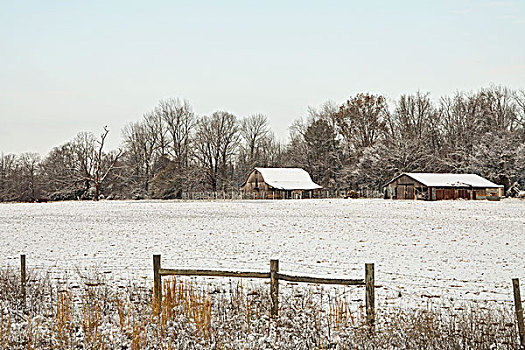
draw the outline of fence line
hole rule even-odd
[[[153,255],[154,292],[155,302],[159,308],[162,301],[162,277],[174,275],[187,276],[229,277],[244,278],[253,278],[270,279],[270,292],[271,300],[270,313],[272,317],[278,315],[278,310],[279,280],[294,282],[321,284],[352,285],[357,286],[365,286],[365,297],[367,321],[368,325],[373,329],[375,321],[375,297],[374,264],[365,264],[365,279],[347,279],[325,278],[306,276],[301,276],[279,273],[279,260],[270,260],[270,272],[257,272],[239,271],[192,269],[172,269],[162,268],[161,261],[161,255]]]
[[[183,269],[158,269],[162,276],[174,274],[190,276],[208,276],[250,278],[271,278],[272,271],[268,272],[250,272],[207,270],[198,270],[190,268]],[[361,280],[355,280],[336,278],[332,278],[301,276],[297,276],[281,273],[277,270],[273,274],[275,282],[279,280],[294,282],[301,282],[321,284],[358,285],[365,285],[366,283]],[[129,265],[125,264],[113,264],[97,266],[102,274],[112,273],[113,271],[126,272],[132,274],[137,271],[146,272],[152,268],[141,264],[141,267],[129,270]],[[27,291],[27,282],[31,282],[34,277],[31,273],[27,275],[26,266],[26,255],[20,255],[20,279],[21,277],[20,294],[21,298],[25,299]],[[58,260],[56,264],[52,266],[40,264],[31,265],[31,270],[40,271],[66,273],[73,272],[75,268],[68,268],[58,265]],[[392,285],[381,286],[375,285],[375,288],[384,287],[389,290],[406,295],[421,297],[441,297],[445,294],[427,295],[423,293],[415,293],[403,288],[396,287]],[[459,295],[454,295],[453,299],[458,301],[512,303],[512,297],[508,300],[504,300],[481,298],[466,298]],[[442,285],[425,284],[423,280],[419,283],[404,281],[403,286],[409,286],[443,289]],[[435,279],[430,277],[403,273],[397,273],[381,271],[381,273],[393,275],[420,277],[429,280]],[[477,284],[482,282],[476,281],[469,281],[452,278],[435,278],[437,280],[461,282]],[[446,288],[451,288],[449,292],[456,290],[467,293],[474,293],[468,290],[465,291],[463,286],[457,286],[453,285]],[[488,290],[482,292],[489,294],[502,295],[511,296],[507,293]],[[522,307],[515,302],[521,298],[515,294],[514,297],[514,303],[516,310],[522,310]],[[312,264],[297,264],[308,266],[322,268],[327,266],[319,266]],[[514,293],[519,292],[519,280],[516,288],[513,281]],[[145,280],[149,277],[140,275],[139,278]],[[80,268],[76,268],[78,274],[85,266]],[[234,259],[225,259],[234,262],[240,262]],[[145,263],[146,259],[137,259]],[[94,276],[86,276],[89,278],[97,278]]]
[[[367,323],[372,331],[374,331],[375,321],[375,288],[380,286],[375,286],[374,269],[374,264],[365,264],[365,279],[347,279],[301,276],[279,273],[279,260],[270,260],[270,272],[227,271],[223,270],[168,269],[161,268],[161,255],[153,255],[154,293],[155,302],[159,307],[162,300],[162,286],[161,277],[173,275],[250,278],[270,279],[270,291],[271,301],[270,312],[271,316],[278,316],[278,310],[279,280],[294,282],[300,282],[318,284],[325,284],[365,286],[365,295],[366,317]],[[525,349],[525,328],[522,303],[520,290],[519,279],[515,277],[512,282],[516,320],[520,341],[521,347]],[[25,306],[27,296],[26,289],[26,285],[29,280],[26,269],[26,255],[22,254],[20,257],[20,299]],[[405,293],[414,294],[405,290],[384,286],[388,289]],[[465,299],[459,298],[462,300],[473,301],[479,301],[474,299]]]
[[[232,190],[216,191],[200,191],[182,192],[181,197],[182,200],[245,200],[262,199],[251,193],[247,193],[237,189]],[[382,198],[383,194],[381,191],[364,188],[360,188],[356,190],[342,190],[330,189],[315,191],[312,195],[304,198],[323,199],[331,199],[353,197],[353,196],[361,198]],[[261,198],[264,199],[272,200],[275,198]]]

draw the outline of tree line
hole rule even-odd
[[[90,132],[80,132],[70,141],[56,147],[43,157],[35,153],[0,154],[0,201],[68,200],[72,199],[181,198],[184,193],[200,191],[230,191],[239,189],[250,170],[256,167],[302,167],[310,173],[313,180],[328,189],[343,191],[361,188],[380,190],[385,183],[401,172],[433,172],[476,173],[504,186],[509,195],[525,187],[525,90],[514,90],[505,87],[493,86],[473,92],[457,92],[433,102],[429,93],[418,92],[401,96],[389,106],[385,96],[361,92],[340,104],[329,101],[317,108],[309,108],[307,115],[294,121],[289,129],[289,140],[280,142],[272,132],[266,114],[255,114],[240,118],[226,111],[218,111],[202,116],[197,115],[188,101],[177,99],[162,100],[139,120],[128,124],[122,131],[121,148],[107,151],[104,146],[109,131],[105,126],[100,136]]]

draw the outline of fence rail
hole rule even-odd
[[[324,284],[345,285],[349,285],[364,286],[366,282],[362,279],[340,279],[324,278],[304,276],[297,276],[278,273],[276,275],[278,279],[291,282],[300,282],[305,283]]]
[[[305,276],[301,276],[279,273],[279,260],[270,260],[270,272],[227,271],[223,270],[185,269],[170,269],[162,268],[161,261],[161,255],[153,255],[154,294],[157,305],[160,305],[162,301],[162,282],[161,278],[164,276],[195,276],[218,277],[252,278],[271,279],[270,290],[271,301],[270,314],[273,317],[278,315],[278,308],[279,280],[283,281],[304,283],[325,284],[356,286],[365,286],[366,311],[368,324],[373,327],[375,320],[375,296],[374,273],[374,264],[365,264],[365,279],[350,279],[328,278]]]
[[[227,271],[209,270],[180,269],[160,269],[159,272],[160,276],[180,275],[181,276],[197,276],[220,277],[226,277],[249,278],[270,278],[270,273],[256,272]]]
[[[250,278],[271,279],[270,287],[271,303],[270,313],[273,317],[278,315],[278,306],[279,280],[294,282],[356,286],[365,286],[365,293],[366,315],[367,322],[373,332],[375,321],[375,289],[374,264],[365,264],[365,279],[349,279],[327,278],[304,276],[297,276],[279,273],[279,260],[270,260],[270,272],[229,271],[221,270],[177,269],[167,269],[161,268],[161,255],[153,255],[153,261],[154,283],[154,292],[155,302],[160,304],[162,300],[162,284],[161,277],[175,275],[186,276]],[[525,328],[519,280],[518,278],[513,278],[512,282],[516,320],[521,347],[525,349]],[[20,255],[20,298],[25,305],[26,295],[27,276],[26,269],[26,255]]]

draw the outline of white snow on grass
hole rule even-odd
[[[524,249],[525,219],[525,200],[504,200],[499,202],[479,201],[440,201],[432,202],[412,201],[323,199],[318,200],[232,201],[133,201],[63,202],[40,204],[0,204],[0,251],[4,265],[16,266],[20,254],[27,254],[27,267],[50,269],[59,273],[70,269],[97,266],[98,271],[117,279],[134,279],[151,282],[152,272],[152,254],[162,254],[162,266],[168,268],[181,268],[185,267],[268,271],[270,258],[279,258],[282,272],[331,277],[364,278],[364,262],[375,262],[378,299],[383,303],[419,302],[435,297],[442,301],[483,300],[512,301],[511,278],[518,277],[525,279]],[[365,291],[356,291],[360,297]]]

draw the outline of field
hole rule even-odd
[[[525,230],[525,203],[516,199],[497,202],[473,201],[421,202],[405,201],[324,199],[292,201],[217,201],[213,202],[143,201],[62,202],[41,204],[0,204],[1,255],[6,258],[0,272],[0,349],[44,349],[67,348],[106,349],[242,349],[399,349],[518,348],[518,340],[512,301],[511,278],[525,276],[521,253],[524,247],[521,237]],[[271,318],[268,312],[270,303],[267,282],[220,278],[192,278],[166,279],[161,308],[152,299],[152,254],[162,253],[163,267],[189,267],[268,271],[270,258],[279,258],[282,272],[333,277],[363,278],[365,261],[376,263],[376,328],[372,333],[364,316],[364,287],[300,285],[281,282],[279,315]],[[26,254],[29,273],[26,298],[20,298],[19,254]]]
[[[481,300],[512,303],[511,277],[525,277],[523,260],[525,224],[525,202],[517,200],[504,200],[500,202],[468,201],[415,202],[407,201],[322,199],[324,200],[183,202],[177,201],[138,201],[64,202],[40,204],[0,204],[0,255],[4,257],[3,265],[16,266],[20,254],[26,254],[28,267],[50,270],[57,275],[74,269],[93,268],[116,281],[135,280],[151,284],[153,254],[162,253],[163,266],[237,269],[269,271],[269,258],[279,258],[281,270],[300,274],[360,278],[364,277],[364,262],[376,263],[376,283],[382,286],[378,290],[378,305],[426,303],[429,298],[442,304],[452,300]]]

